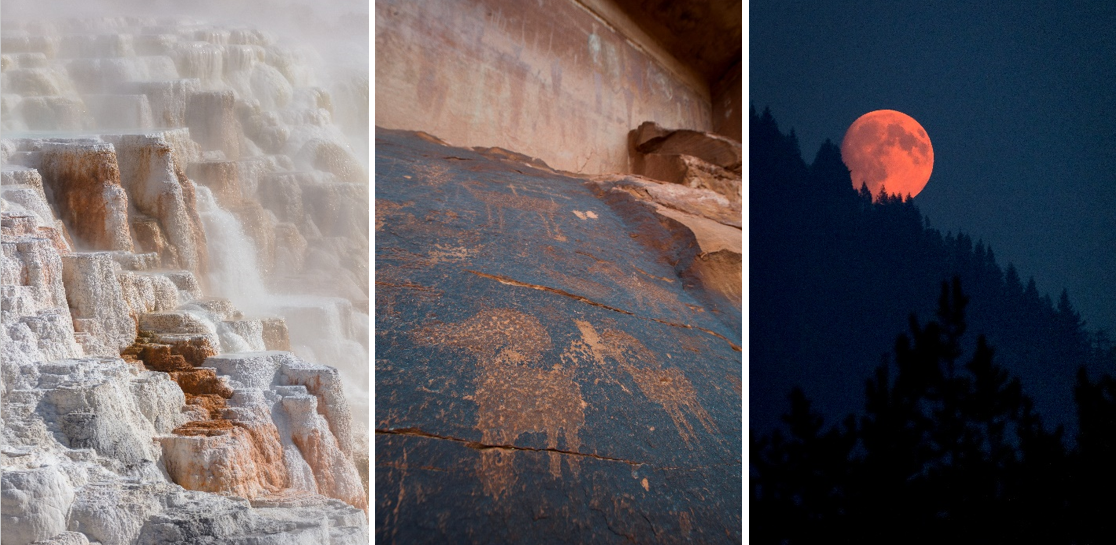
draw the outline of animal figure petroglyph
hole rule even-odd
[[[558,227],[555,214],[559,211],[560,206],[552,200],[518,194],[512,187],[513,194],[489,191],[472,187],[477,184],[466,183],[464,188],[476,199],[484,203],[486,208],[489,224],[493,222],[492,209],[496,208],[498,228],[502,231],[504,227],[504,212],[507,207],[524,212],[534,212],[538,214],[549,237],[559,241],[567,240]]]
[[[416,343],[468,349],[476,358],[478,365],[474,399],[478,406],[477,428],[482,432],[482,444],[489,446],[510,446],[524,433],[545,432],[547,449],[558,449],[560,435],[564,440],[565,450],[576,451],[580,446],[579,431],[584,423],[584,407],[579,385],[574,381],[572,371],[558,365],[550,369],[535,368],[544,353],[550,349],[551,341],[547,331],[534,316],[508,309],[487,309],[460,323],[429,326],[415,333]],[[507,448],[484,448],[481,453],[481,462],[478,472],[484,482],[486,493],[497,498],[515,482],[515,475],[511,466],[515,451]],[[549,470],[553,477],[561,478],[561,454],[552,450],[549,454]],[[570,469],[576,476],[579,469],[577,457],[566,456]]]
[[[574,320],[583,337],[566,353],[577,352],[588,353],[599,366],[607,369],[607,359],[611,358],[633,379],[647,398],[662,406],[670,416],[681,437],[688,445],[696,436],[695,431],[686,415],[688,411],[709,433],[717,433],[716,425],[697,400],[695,391],[691,383],[679,368],[662,368],[656,356],[636,339],[623,331],[605,329],[599,333],[588,321]]]

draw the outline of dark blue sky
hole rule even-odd
[[[1064,286],[1091,330],[1102,326],[1116,334],[1116,2],[1052,2],[872,2],[752,0],[749,18],[749,99],[759,111],[769,105],[783,130],[795,129],[806,161],[810,162],[826,137],[839,144],[848,126],[862,114],[875,109],[895,109],[911,115],[927,130],[935,150],[934,172],[927,187],[914,201],[934,227],[944,232],[960,230],[991,245],[1002,268],[1014,262],[1024,280],[1033,275],[1040,291],[1056,300]]]

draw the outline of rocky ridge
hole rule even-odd
[[[4,138],[0,143],[3,262],[0,384],[3,545],[31,543],[363,543],[367,541],[366,447],[368,286],[367,170],[332,117],[369,97],[344,86],[337,96],[318,85],[302,58],[268,34],[251,28],[211,26],[191,21],[129,18],[23,23],[4,20],[0,81]]]

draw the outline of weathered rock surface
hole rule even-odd
[[[710,282],[696,282],[688,276],[702,256],[721,256],[692,229],[733,229],[739,242],[739,217],[723,211],[724,197],[699,190],[660,193],[650,181],[587,181],[529,167],[521,159],[448,147],[422,135],[377,129],[376,241],[377,276],[376,537],[399,543],[426,540],[508,542],[741,542],[741,366],[739,301],[724,308],[711,305]],[[695,217],[692,228],[670,216],[677,213]]]
[[[66,530],[66,517],[74,498],[73,486],[67,477],[54,466],[46,466],[35,469],[19,470],[7,470],[3,472],[0,496],[3,514],[0,518],[4,535],[3,542],[19,542],[26,543],[52,537]]]
[[[291,487],[334,497],[361,509],[367,506],[361,479],[353,463],[351,417],[336,369],[307,363],[287,352],[240,353],[208,357],[204,363],[229,380],[228,392],[219,394],[226,400],[216,418],[187,427],[174,436],[160,440],[168,460],[167,468],[173,479],[191,489],[232,493],[252,500]]]
[[[595,177],[591,183],[600,198],[628,220],[642,226],[646,232],[661,241],[655,246],[662,247],[685,282],[703,287],[694,294],[724,323],[735,330],[741,328],[742,266],[741,206],[716,193],[705,189],[660,183],[634,176],[613,176]]]
[[[740,142],[718,135],[689,130],[672,130],[663,128],[652,122],[645,122],[629,133],[629,148],[633,173],[652,179],[697,188],[711,190],[724,196],[739,207],[742,199],[742,148]]]
[[[0,60],[0,183],[0,228],[4,253],[0,266],[0,449],[2,544],[270,544],[367,543],[368,476],[364,418],[352,415],[367,408],[368,292],[354,285],[361,276],[367,281],[367,173],[330,117],[336,102],[300,58],[254,29],[217,27],[183,19],[97,18],[37,22],[15,21],[5,12]],[[262,196],[261,183],[283,173],[296,180],[300,208],[305,184],[308,205],[280,221]],[[298,314],[299,327],[289,327],[282,310]],[[291,288],[282,297],[267,290],[278,284]]]

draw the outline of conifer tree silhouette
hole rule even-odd
[[[1048,432],[1020,383],[995,361],[995,352],[981,334],[967,358],[963,344],[967,298],[957,277],[942,286],[936,318],[923,325],[912,314],[909,333],[897,337],[893,362],[885,359],[867,382],[865,412],[858,420],[851,416],[842,425],[825,432],[822,417],[811,411],[809,401],[799,388],[790,392],[790,411],[783,417],[791,432],[788,439],[779,432],[752,442],[753,539],[758,543],[810,543],[828,541],[863,543],[1019,543],[1042,537],[1047,542],[1070,542],[1067,459],[1060,428]],[[1089,453],[1080,457],[1082,463],[1097,464],[1116,455],[1116,382],[1092,384],[1082,375],[1078,392],[1092,421],[1081,420]]]

